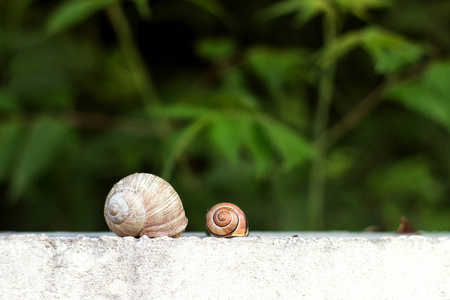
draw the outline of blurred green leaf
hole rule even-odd
[[[333,64],[342,57],[346,55],[351,51],[362,43],[363,37],[366,33],[364,28],[363,30],[353,31],[347,33],[341,36],[333,43],[329,47],[324,49],[320,59],[322,64],[327,67]]]
[[[37,108],[67,108],[71,107],[74,101],[74,87],[72,84],[78,72],[83,70],[83,64],[87,57],[82,59],[76,55],[84,54],[80,46],[76,51],[79,53],[72,53],[75,44],[69,43],[65,43],[60,40],[51,41],[47,41],[34,46],[28,46],[25,50],[19,51],[11,59],[8,66],[8,75],[7,90],[9,94],[14,95],[21,106]]]
[[[145,19],[149,19],[151,16],[151,9],[149,4],[149,0],[132,0],[135,4],[139,13],[140,17]]]
[[[367,11],[371,9],[382,8],[388,7],[393,5],[393,0],[336,0],[336,2],[340,8],[344,11],[348,11],[357,16],[361,18],[365,18]]]
[[[396,72],[408,65],[412,64],[421,58],[424,54],[424,49],[420,46],[407,40],[407,39],[397,34],[375,27],[368,27],[358,31],[349,32],[339,38],[329,47],[325,49],[322,55],[322,63],[326,66],[331,64],[345,55],[358,46],[362,46],[371,56],[375,64],[375,71],[387,74]]]
[[[234,54],[236,50],[236,46],[233,40],[229,38],[204,38],[197,41],[196,46],[196,51],[199,56],[205,59],[213,62],[222,61],[230,58]]]
[[[284,125],[266,117],[262,117],[257,120],[267,135],[273,147],[278,150],[278,151],[282,157],[282,165],[284,170],[288,171],[300,165],[310,158],[311,158],[314,152],[313,147],[307,142],[305,138],[288,127]]]
[[[0,90],[0,113],[1,111],[8,112],[16,111],[19,109],[19,105],[18,105],[16,96],[15,94],[5,90]]]
[[[215,101],[218,107],[222,109],[241,110],[253,110],[257,109],[258,105],[257,101],[251,92],[248,91],[244,88],[238,88],[224,87],[219,90],[211,96],[211,100]]]
[[[444,126],[450,132],[450,101],[448,97],[450,94],[450,86],[449,82],[450,74],[450,61],[448,61],[436,62],[430,66],[419,79],[399,84],[390,89],[386,95],[393,100],[412,110],[417,112],[430,119]]]
[[[6,124],[4,125],[0,125],[0,180],[2,180],[10,170],[15,161],[15,155],[18,151],[19,147],[19,142],[22,136],[22,126],[18,124]]]
[[[273,90],[279,90],[288,77],[299,73],[303,74],[308,73],[307,69],[308,65],[309,53],[301,49],[278,49],[261,46],[251,48],[246,54],[246,61],[253,72],[260,78]]]
[[[248,89],[246,79],[247,79],[242,69],[234,68],[224,73],[222,81],[222,86],[218,92],[217,95],[222,98],[227,98],[226,102],[226,106],[234,108],[243,108],[251,110],[254,110],[258,108],[258,100],[250,90]]]
[[[71,28],[82,22],[97,12],[121,0],[71,0],[63,3],[58,7],[56,9],[49,18],[49,19],[46,25],[46,29],[47,33],[52,35],[66,30]]]
[[[356,162],[352,156],[352,152],[347,149],[336,149],[329,154],[327,162],[327,177],[331,179],[338,180],[346,176],[352,168]]]
[[[257,177],[261,177],[267,174],[274,163],[274,158],[270,150],[270,145],[260,127],[256,124],[252,118],[243,118],[243,124],[242,128],[243,138],[244,142],[255,165],[256,169],[256,173]]]
[[[300,24],[304,24],[316,16],[322,13],[331,14],[335,11],[330,1],[326,0],[287,0],[270,6],[259,13],[259,19],[263,21],[269,20],[289,14],[296,14],[296,21]]]
[[[13,199],[20,197],[23,193],[41,172],[45,171],[60,151],[63,142],[69,133],[69,128],[65,125],[57,121],[44,117],[42,117],[34,122],[27,137],[23,151],[20,156],[17,168],[12,181],[12,191]]]
[[[224,116],[219,115],[212,120],[209,130],[211,140],[218,151],[220,153],[230,162],[236,164],[238,161],[239,152],[242,140],[240,138],[239,129],[237,121]]]
[[[189,145],[197,136],[208,124],[211,120],[213,116],[205,116],[198,119],[185,128],[178,132],[170,144],[170,148],[168,152],[167,158],[165,160],[162,175],[166,180],[169,180],[175,164],[183,153],[185,152]]]
[[[290,0],[286,1],[283,1],[272,5],[259,12],[258,17],[263,21],[265,21],[280,17],[289,14],[294,14],[301,10],[302,8],[302,1],[296,0]],[[317,10],[316,15],[318,12]]]
[[[150,112],[151,116],[162,119],[187,119],[198,118],[212,112],[212,110],[208,108],[200,106],[177,104],[179,105],[163,106],[157,106],[151,109]]]
[[[424,49],[420,46],[407,40],[407,39],[397,34],[374,28],[368,30],[366,35],[364,36],[363,45],[367,52],[371,55],[375,62],[375,69],[380,73],[393,73],[407,66],[412,64],[421,58],[424,53]]]
[[[301,126],[305,126],[307,122],[307,106],[305,102],[308,84],[314,85],[316,81],[316,73],[312,65],[312,56],[310,52],[304,49],[288,48],[280,49],[269,47],[257,46],[249,49],[245,58],[245,61],[249,68],[263,83],[274,102],[273,108],[277,113],[280,119],[289,123]]]
[[[439,199],[442,193],[442,189],[440,185],[434,177],[429,163],[424,157],[410,157],[394,163],[382,169],[373,175],[370,180],[371,185],[379,196],[387,201],[396,201],[398,205],[400,202],[409,203],[414,200],[418,202],[422,201],[435,202]]]
[[[221,21],[225,24],[229,26],[233,26],[235,22],[234,18],[231,14],[220,2],[221,1],[213,0],[187,0],[187,2],[189,2],[194,5],[204,10]]]

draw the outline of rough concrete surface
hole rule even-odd
[[[30,234],[0,234],[0,299],[450,299],[450,235],[409,236],[345,235],[321,233],[316,234],[296,233],[300,236],[263,234],[244,238],[220,239],[192,234],[177,239],[167,238],[122,238],[110,235]]]

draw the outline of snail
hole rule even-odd
[[[231,237],[248,236],[249,233],[248,228],[248,221],[243,211],[239,207],[234,204],[230,203],[219,203],[212,207],[208,212],[206,216],[206,226],[208,230],[213,236],[218,237]]]
[[[111,231],[122,237],[125,236],[132,236],[136,237],[146,235],[149,237],[160,237],[164,236],[175,237],[179,237],[186,227],[188,222],[181,200],[172,186],[160,177],[151,174],[141,173],[135,173],[124,178],[115,184],[109,193],[106,200],[104,208],[104,214],[106,222]]]

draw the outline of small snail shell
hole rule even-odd
[[[141,173],[137,173],[124,178],[114,185],[107,197],[104,208],[104,214],[106,222],[111,231],[115,232],[118,236],[138,236],[159,237],[163,236],[178,237],[185,230],[188,221],[185,214],[181,200],[176,192],[171,185],[161,178],[151,174]]]
[[[208,230],[213,236],[218,237],[229,237],[248,236],[249,233],[248,228],[248,221],[245,215],[241,209],[237,206],[231,203],[219,203],[212,207],[208,212],[206,216],[206,226]]]

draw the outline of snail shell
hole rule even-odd
[[[106,222],[111,231],[115,232],[118,236],[134,236],[136,237],[146,235],[149,237],[160,237],[164,236],[177,237],[185,230],[188,222],[181,200],[176,192],[171,185],[161,178],[151,174],[141,173],[135,173],[124,178],[114,185],[107,197],[104,208],[104,214]]]
[[[237,206],[231,203],[219,203],[212,207],[208,212],[206,216],[206,226],[208,230],[213,236],[218,237],[229,237],[248,236],[249,233],[248,228],[248,221],[245,215],[241,209]]]

